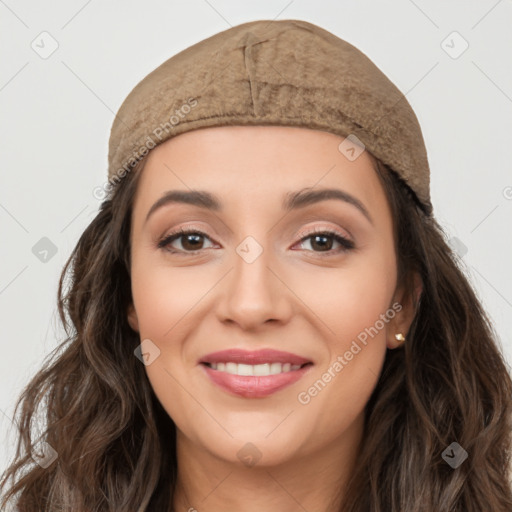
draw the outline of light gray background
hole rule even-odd
[[[436,217],[455,241],[477,292],[495,323],[509,364],[512,360],[512,221],[512,30],[512,2],[508,0],[449,1],[313,1],[297,0],[238,2],[232,0],[140,1],[61,0],[52,2],[0,0],[0,46],[3,50],[0,74],[0,132],[2,155],[0,194],[1,243],[0,294],[2,341],[0,404],[0,471],[5,467],[14,401],[22,387],[37,370],[43,358],[64,336],[57,322],[56,295],[59,274],[76,241],[99,208],[91,190],[105,181],[109,130],[118,107],[138,81],[173,54],[213,34],[237,24],[258,19],[301,19],[315,23],[355,45],[370,57],[406,95],[417,114],[424,133],[432,174],[432,196]],[[58,248],[56,254],[43,263],[31,250],[45,236]],[[48,57],[53,44],[59,47]]]

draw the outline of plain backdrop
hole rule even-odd
[[[0,401],[0,472],[12,451],[12,415],[15,398],[41,364],[43,358],[63,337],[56,312],[56,297],[59,274],[79,236],[98,211],[99,202],[91,192],[105,181],[109,131],[119,105],[139,80],[171,56],[194,43],[237,24],[258,19],[302,19],[321,26],[358,47],[405,93],[422,126],[432,173],[431,188],[435,215],[456,247],[476,291],[496,326],[508,363],[512,362],[512,141],[512,2],[508,0],[449,1],[403,0],[386,1],[266,0],[248,2],[228,0],[140,1],[61,0],[50,2],[0,0],[0,105],[1,175],[0,192],[0,300],[2,343]]]

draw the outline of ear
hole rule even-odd
[[[131,303],[128,307],[127,317],[129,325],[134,331],[139,332],[139,328],[138,319],[133,303]]]
[[[413,284],[413,288],[412,292],[404,287],[399,287],[395,292],[392,303],[395,307],[391,308],[396,312],[395,317],[388,323],[386,342],[387,348],[394,349],[402,345],[407,342],[407,335],[415,315],[420,298],[423,291],[423,286],[419,274],[414,273],[412,277]],[[406,341],[399,342],[394,336],[401,333]]]

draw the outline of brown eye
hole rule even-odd
[[[158,248],[164,248],[172,252],[194,252],[205,248],[204,245],[204,240],[209,238],[206,234],[195,230],[179,230],[179,231],[166,236],[158,244]],[[180,248],[173,247],[169,248],[174,241],[180,241],[182,247]]]
[[[340,252],[347,251],[354,248],[355,246],[353,242],[333,231],[325,231],[323,232],[316,232],[302,238],[301,241],[301,245],[305,243],[305,241],[311,240],[310,243],[313,252],[325,252],[331,253],[333,248],[333,244],[338,243],[341,247],[338,251],[334,250],[335,253]]]

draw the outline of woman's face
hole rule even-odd
[[[195,130],[176,137],[152,149],[140,178],[133,210],[131,237],[131,269],[133,304],[127,313],[131,327],[140,333],[148,378],[157,397],[177,426],[179,444],[224,460],[274,465],[358,441],[363,428],[363,410],[376,384],[387,349],[396,347],[395,334],[407,330],[408,323],[396,285],[397,276],[391,214],[370,154],[347,151],[342,138],[326,132],[293,127],[262,126],[246,127],[235,126]],[[192,233],[173,236],[179,230]]]

